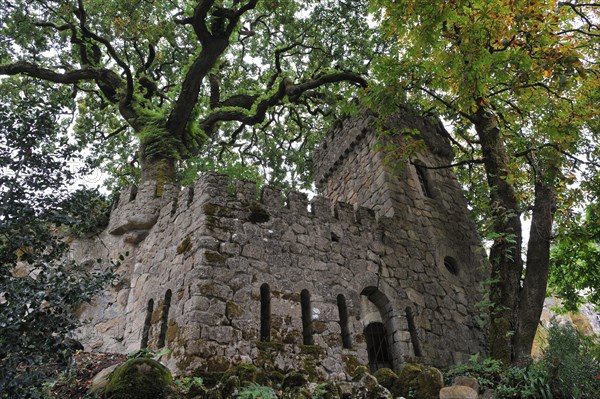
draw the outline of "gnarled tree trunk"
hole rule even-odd
[[[538,180],[535,185],[535,201],[532,216],[530,234],[527,251],[527,261],[524,280],[519,300],[519,315],[513,342],[513,363],[523,367],[529,363],[532,346],[541,315],[546,294],[546,289],[549,272],[551,233],[556,200],[554,188]]]
[[[509,159],[504,142],[501,137],[497,118],[492,112],[481,107],[472,119],[481,143],[484,163],[489,187],[494,231],[497,235],[491,248],[489,258],[492,266],[490,290],[490,335],[489,339],[491,356],[501,361],[507,366],[511,364],[524,365],[530,361],[531,350],[544,302],[548,277],[551,233],[555,203],[555,193],[553,188],[538,179],[535,186],[535,201],[527,253],[527,267],[525,268],[521,257],[522,237],[521,211],[515,189],[509,177],[508,168]]]
[[[518,303],[520,287],[520,281],[523,265],[521,258],[522,237],[520,215],[515,191],[508,178],[508,166],[509,160],[505,146],[500,135],[500,130],[496,116],[490,111],[480,106],[473,119],[482,147],[483,158],[489,187],[494,231],[497,235],[490,251],[490,262],[492,266],[490,290],[490,335],[489,339],[491,355],[508,366],[512,360],[512,337],[518,316]]]

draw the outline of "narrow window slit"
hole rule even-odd
[[[158,348],[161,348],[165,346],[166,335],[168,326],[168,315],[171,302],[172,293],[170,289],[166,291],[163,305],[162,309],[161,320],[160,330],[158,342]]]
[[[261,303],[260,314],[261,325],[260,330],[260,341],[265,342],[271,342],[271,333],[270,329],[271,325],[271,302],[270,295],[271,297],[270,289],[269,285],[265,283],[260,288]]]
[[[427,178],[425,169],[422,165],[416,164],[415,163],[415,167],[420,186],[423,193],[426,197],[432,197],[429,185]]]
[[[422,356],[422,349],[421,349],[417,331],[414,321],[413,313],[411,307],[407,306],[405,310],[407,319],[407,322],[415,356],[420,357]]]
[[[337,303],[340,321],[339,320],[340,325],[342,342],[343,348],[347,349],[351,349],[352,345],[348,325],[348,314],[346,302],[345,298],[343,294],[339,294],[337,297]]]
[[[303,336],[303,345],[313,345],[314,341],[312,327],[312,311],[310,299],[310,294],[308,290],[305,289],[301,291],[301,310],[302,314]]]
[[[140,349],[145,349],[148,347],[150,327],[151,327],[152,314],[154,309],[154,302],[152,298],[148,301],[145,319],[143,328],[142,333]]]

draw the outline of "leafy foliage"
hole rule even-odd
[[[204,170],[211,168],[237,173],[239,164],[253,169],[280,183],[291,177],[301,183],[310,177],[309,156],[327,119],[340,114],[342,104],[356,95],[355,87],[365,87],[363,76],[373,55],[381,45],[372,41],[373,29],[367,24],[367,2],[268,0],[186,0],[181,2],[124,0],[97,1],[41,0],[29,1],[15,0],[7,3],[0,33],[6,39],[0,42],[0,75],[30,75],[70,88],[77,110],[76,137],[82,145],[95,145],[92,163],[103,167],[112,174],[111,184],[120,185],[141,177],[151,179],[176,178],[175,161],[189,180],[188,160]],[[198,155],[209,161],[193,162]]]
[[[554,398],[597,398],[600,394],[600,382],[597,378],[600,367],[600,359],[598,351],[600,344],[596,338],[582,336],[572,325],[561,325],[554,323],[548,328],[548,345],[544,352],[541,362],[546,372],[549,376],[551,390]]]
[[[506,398],[535,399],[533,398],[549,399],[553,398],[550,386],[550,380],[551,376],[543,368],[540,363],[536,363],[527,368],[511,367],[506,370],[499,385],[496,387],[495,396],[499,398]]]
[[[596,203],[587,206],[583,219],[578,215],[573,215],[574,220],[566,231],[559,235],[557,244],[553,248],[551,253],[552,259],[549,282],[550,292],[558,296],[563,300],[562,305],[566,311],[576,311],[580,305],[587,301],[596,304],[600,304],[600,271],[598,267],[600,263],[600,206]]]
[[[403,102],[411,102],[424,111],[440,114],[453,126],[451,138],[456,151],[455,166],[462,166],[456,173],[464,184],[483,236],[491,241],[490,261],[494,283],[490,285],[492,323],[490,344],[493,355],[505,362],[520,361],[528,356],[542,305],[549,265],[549,249],[555,212],[558,224],[564,224],[566,217],[584,198],[589,186],[585,178],[597,181],[599,147],[597,102],[600,84],[600,71],[596,61],[600,29],[596,21],[600,8],[594,3],[542,1],[455,1],[435,2],[374,0],[373,9],[389,39],[396,44],[373,66],[374,75],[381,84],[370,88],[370,104],[384,113],[391,113]],[[521,217],[530,217],[532,222],[525,256]]]
[[[192,387],[201,387],[203,384],[203,379],[200,377],[195,376],[197,377],[181,377],[177,379],[174,381],[177,386],[181,389],[186,391],[190,389]]]
[[[596,378],[600,365],[600,344],[597,337],[582,336],[571,324],[563,325],[553,322],[548,329],[548,341],[542,359],[525,368],[510,367],[504,374],[501,381],[496,388],[496,396],[500,398],[509,397],[526,399],[531,398],[541,398],[545,399],[558,398],[596,398],[600,393],[600,381]]]
[[[73,342],[67,337],[78,324],[74,312],[77,305],[91,298],[112,275],[107,271],[96,271],[88,265],[81,265],[67,259],[68,246],[60,232],[60,226],[72,227],[76,230],[89,225],[83,221],[88,215],[87,201],[71,200],[84,198],[77,194],[68,197],[65,186],[73,180],[74,172],[68,168],[76,153],[75,149],[61,133],[61,113],[63,104],[58,97],[60,93],[42,90],[30,91],[29,80],[22,80],[18,94],[19,101],[10,106],[4,98],[0,99],[0,188],[0,396],[4,398],[15,397],[38,397],[37,387],[56,370],[70,366]],[[1,81],[5,88],[17,88],[16,80]],[[0,96],[15,94],[4,90]],[[87,192],[84,197],[98,199]]]
[[[505,368],[496,360],[489,358],[481,359],[477,356],[472,357],[467,363],[454,366],[445,374],[448,379],[458,376],[467,376],[476,378],[482,388],[494,388],[496,398],[538,399],[567,398],[581,399],[596,398],[600,393],[600,381],[597,377],[600,369],[600,343],[597,337],[582,336],[571,324],[564,325],[553,322],[548,329],[548,341],[541,359],[532,363],[526,367],[513,367]]]
[[[253,383],[247,387],[241,389],[237,397],[239,399],[260,399],[258,398],[267,399],[278,399],[273,389],[269,387]]]
[[[459,364],[449,369],[445,376],[451,379],[457,376],[465,376],[477,379],[480,387],[485,389],[496,386],[500,380],[503,369],[502,365],[498,360],[490,358],[481,359],[478,355],[475,355],[470,358],[468,362]]]

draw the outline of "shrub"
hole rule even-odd
[[[475,355],[470,358],[468,362],[454,366],[447,371],[446,376],[447,378],[452,379],[458,376],[467,376],[477,379],[480,389],[490,388],[495,386],[501,381],[501,374],[503,369],[500,361],[490,358],[480,359],[478,355]]]
[[[242,389],[236,399],[259,399],[257,398],[266,399],[278,399],[273,389],[269,387],[256,384],[251,384],[251,385]]]
[[[73,145],[69,144],[62,105],[64,101],[70,101],[68,93],[60,90],[30,87],[27,79],[5,79],[0,82],[0,187],[0,398],[40,398],[43,383],[72,364],[71,354],[78,344],[68,336],[79,325],[74,311],[82,302],[90,300],[112,277],[111,273],[68,260],[68,245],[61,232],[79,232],[89,234],[93,232],[93,223],[106,223],[106,203],[94,190],[69,194],[68,186],[73,184],[75,175],[68,165],[82,159]],[[10,107],[6,99],[14,88],[23,95],[17,105]]]
[[[536,398],[549,399],[553,399],[550,386],[549,376],[538,362],[529,368],[524,368],[512,367],[506,370],[499,385],[496,388],[495,397],[500,398],[531,399]]]
[[[599,344],[597,339],[582,336],[572,325],[563,325],[553,322],[548,331],[548,345],[540,362],[548,376],[552,393],[555,398],[572,398],[577,399],[596,398],[600,397],[600,382],[597,378],[597,374],[600,367],[600,360],[597,354]]]

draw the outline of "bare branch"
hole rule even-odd
[[[468,159],[470,160],[465,160],[450,164],[438,166],[427,166],[420,163],[419,162],[418,166],[425,169],[430,169],[434,170],[441,169],[446,169],[458,166],[467,165],[479,164],[483,164],[485,160],[479,159]],[[411,162],[411,164],[416,165],[415,163]]]
[[[580,33],[587,36],[596,37],[600,37],[600,34],[593,33],[589,31],[585,31],[581,29],[571,29],[567,30],[564,30],[556,33],[559,35],[570,33]]]
[[[463,117],[472,122],[474,122],[473,116],[466,113],[460,110],[456,107],[450,102],[446,100],[436,93],[423,86],[416,87],[444,105],[449,110],[456,112]]]
[[[128,125],[122,125],[122,126],[105,136],[103,134],[103,139],[106,140],[107,140],[118,135],[124,131],[130,126]]]
[[[600,163],[596,162],[582,160],[575,156],[561,149],[558,144],[552,143],[545,143],[535,147],[530,147],[523,151],[515,153],[515,157],[519,157],[526,156],[533,152],[538,151],[544,148],[552,148],[561,154],[565,156],[578,163],[600,167]]]
[[[33,24],[36,26],[41,27],[47,27],[52,28],[58,31],[62,31],[69,30],[73,29],[75,27],[71,24],[67,23],[59,26],[49,22],[40,21]]]

